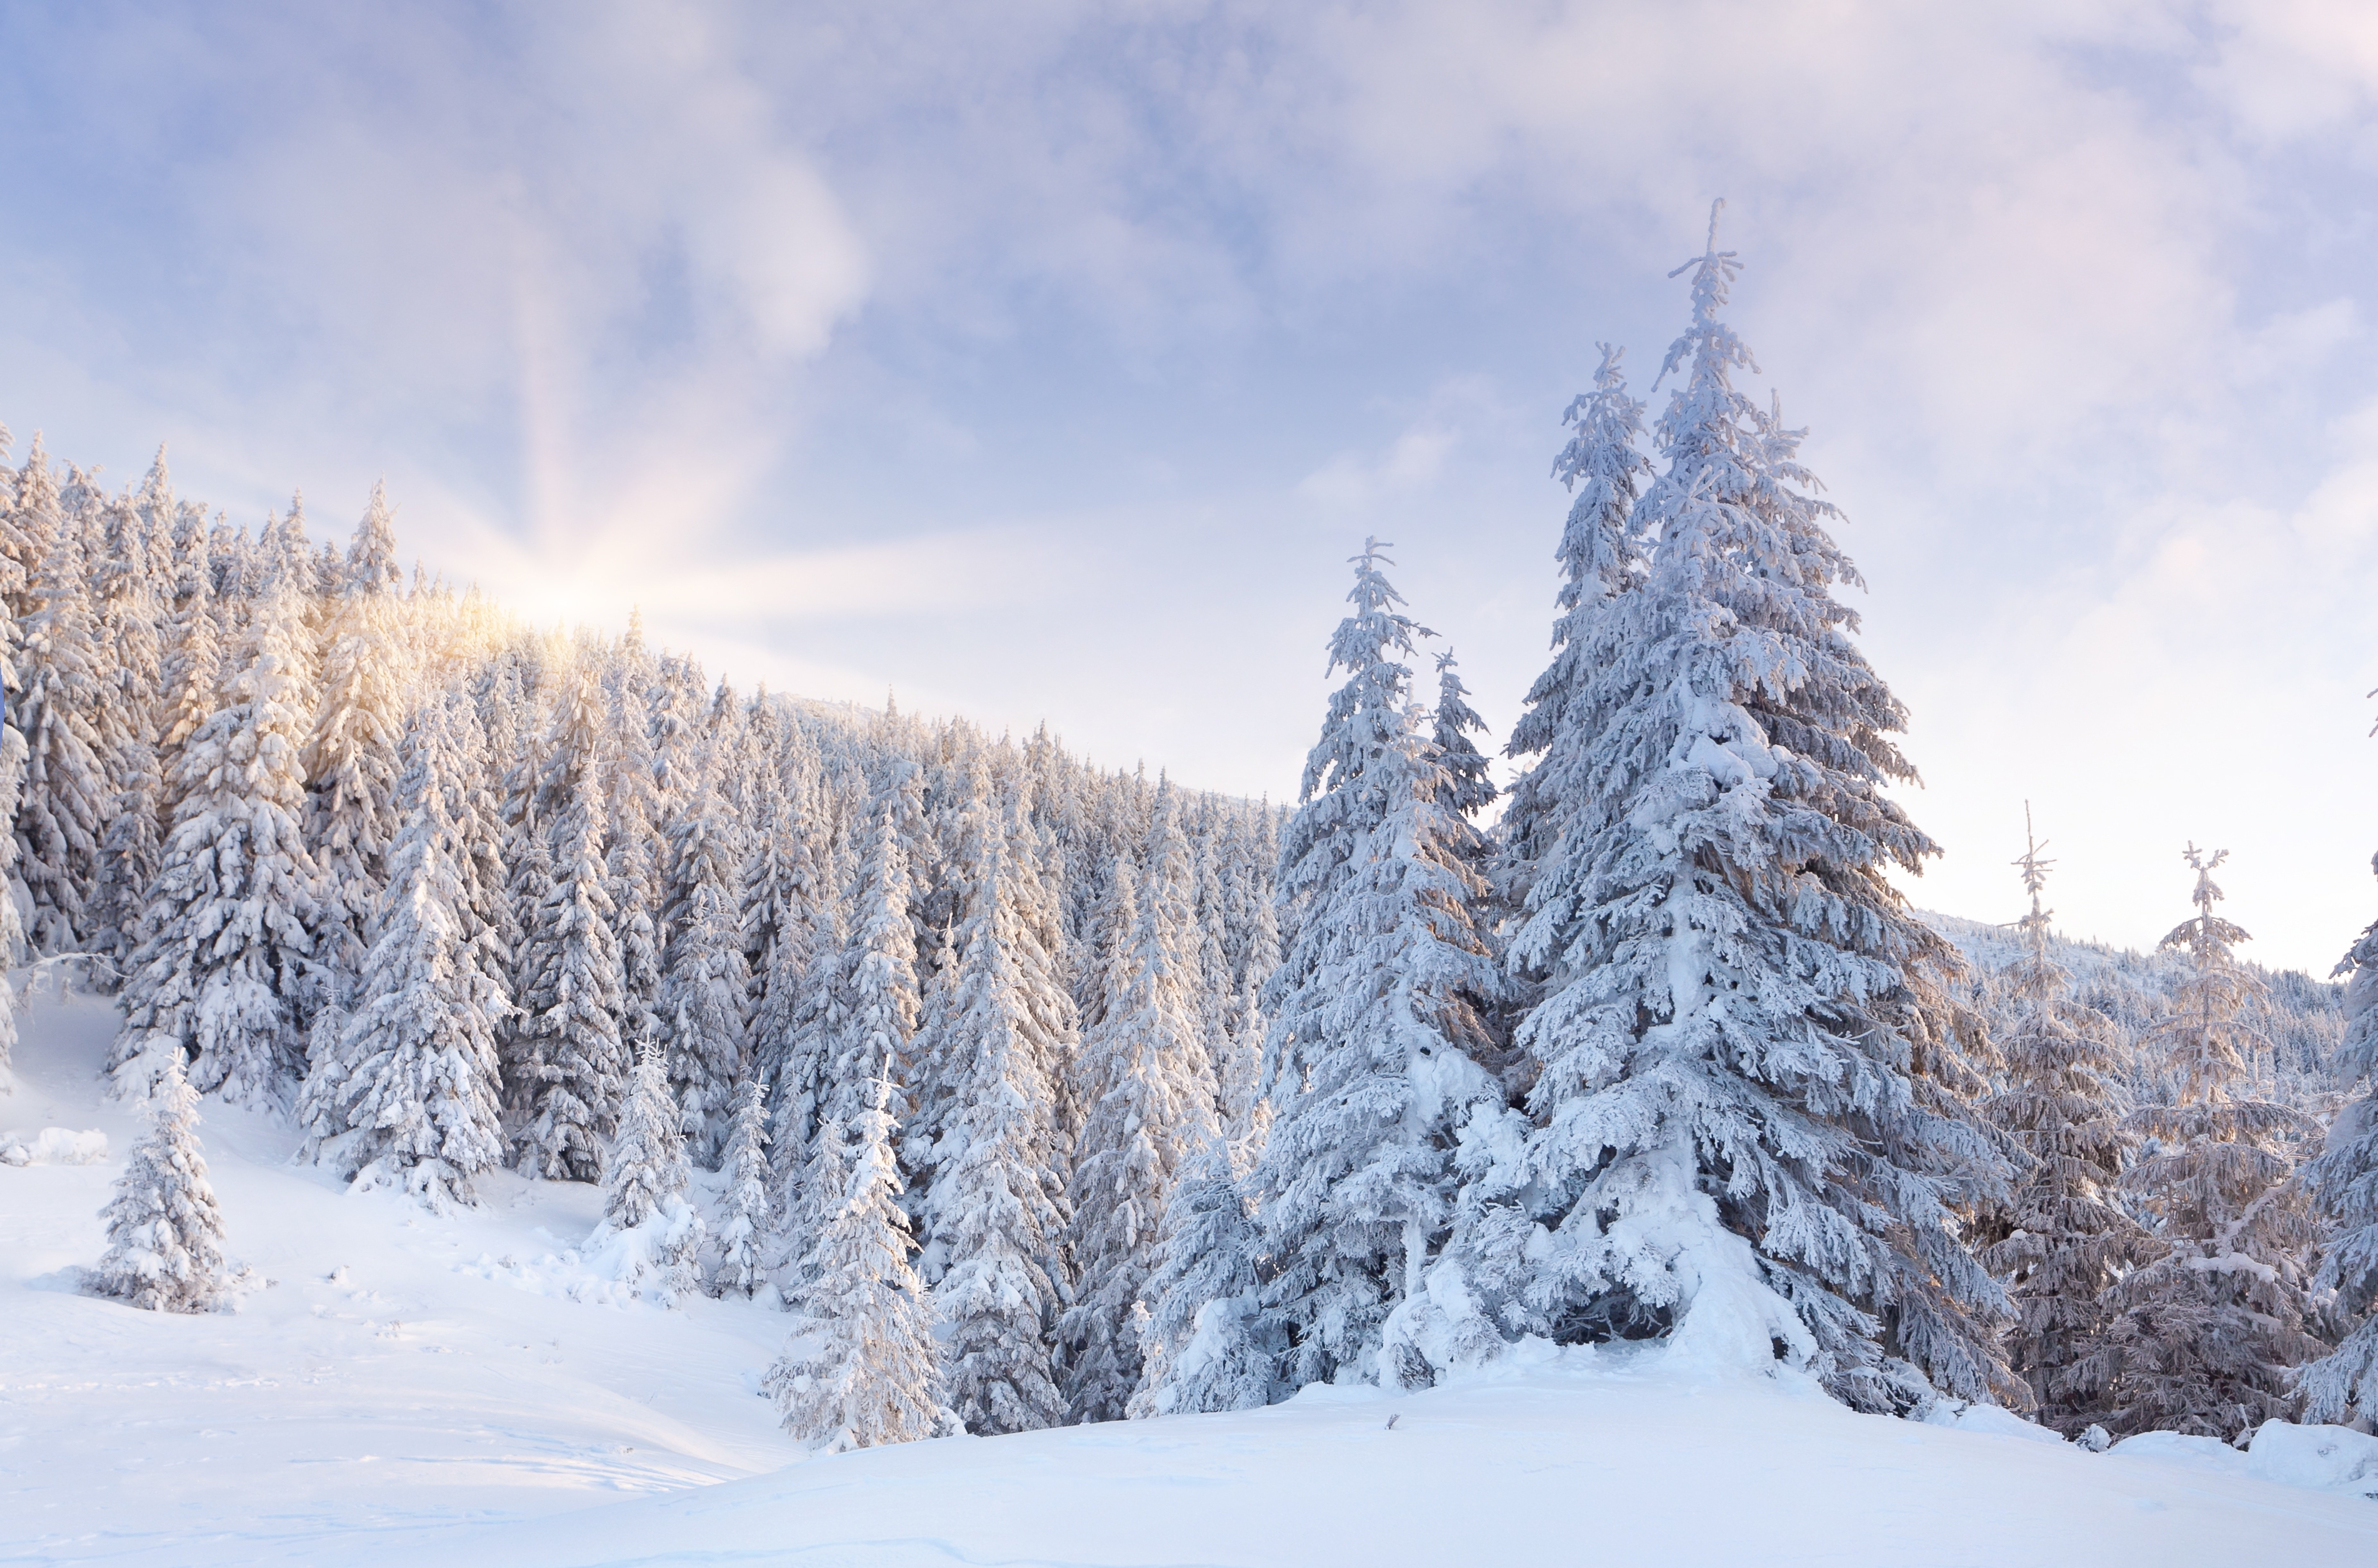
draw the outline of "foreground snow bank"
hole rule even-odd
[[[1937,1426],[1856,1415],[1794,1382],[1716,1376],[1655,1352],[1521,1350],[1490,1371],[1419,1395],[1317,1387],[1274,1409],[906,1445],[803,1460],[756,1389],[788,1321],[766,1306],[696,1298],[669,1310],[598,1285],[618,1270],[578,1251],[600,1207],[593,1189],[490,1178],[482,1209],[434,1217],[399,1194],[347,1195],[317,1169],[291,1166],[285,1128],[209,1103],[202,1127],[232,1253],[258,1281],[236,1314],[152,1314],[75,1293],[102,1244],[97,1211],[121,1162],[0,1168],[0,1562],[521,1568],[669,1563],[1421,1565],[1507,1562],[1863,1565],[2285,1563],[2290,1568],[2378,1562],[2378,1503],[2265,1479],[2331,1485],[2366,1461],[2330,1429],[2268,1429],[2254,1451],[2205,1469],[2136,1447],[2091,1455],[2000,1413],[1966,1407]],[[91,1128],[127,1149],[138,1119],[99,1098],[94,1074],[112,1023],[103,1006],[79,1001],[39,1011],[17,1056],[21,1124]]]
[[[2334,1425],[2300,1426],[2283,1421],[2270,1421],[2256,1430],[2247,1455],[2249,1474],[2277,1483],[2348,1494],[2378,1502],[2378,1438]]]

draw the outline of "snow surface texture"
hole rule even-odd
[[[756,1388],[787,1321],[766,1303],[696,1298],[670,1310],[601,1288],[595,1263],[572,1253],[601,1202],[594,1188],[488,1176],[482,1208],[438,1218],[394,1192],[342,1195],[327,1173],[288,1164],[294,1131],[209,1099],[200,1128],[236,1266],[254,1268],[233,1314],[151,1314],[75,1291],[102,1243],[97,1212],[139,1127],[133,1113],[101,1100],[95,1074],[114,1025],[106,1005],[80,997],[31,1008],[0,1136],[16,1142],[44,1126],[96,1129],[112,1151],[100,1164],[0,1167],[0,1563],[536,1565],[655,1564],[1442,1564],[1477,1562],[1888,1564],[2280,1563],[2294,1568],[2378,1562],[2378,1442],[2331,1428],[2268,1427],[2247,1454],[2195,1439],[2134,1439],[2108,1455],[2085,1454],[1997,1411],[1966,1408],[1929,1425],[1854,1414],[1804,1383],[1699,1374],[1655,1348],[1607,1353],[1527,1347],[1491,1373],[1417,1394],[1320,1386],[1269,1410],[921,1442],[802,1461]]]

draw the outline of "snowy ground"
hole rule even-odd
[[[783,1325],[767,1309],[703,1301],[678,1311],[607,1301],[563,1255],[593,1223],[593,1192],[498,1180],[481,1213],[436,1220],[390,1197],[351,1198],[286,1159],[294,1140],[272,1123],[209,1105],[203,1131],[234,1255],[259,1276],[236,1314],[171,1318],[76,1295],[75,1270],[99,1254],[98,1208],[138,1127],[99,1098],[91,1074],[112,1023],[101,1004],[43,1000],[27,1023],[15,1095],[0,1098],[0,1142],[40,1150],[36,1164],[0,1167],[0,1562],[471,1564],[1447,1564],[1492,1562],[1855,1564],[2378,1563],[2378,1502],[2258,1480],[2234,1454],[2094,1455],[2035,1439],[1856,1416],[1804,1390],[1693,1376],[1656,1358],[1567,1353],[1416,1396],[1324,1388],[1268,1411],[928,1443],[800,1463],[753,1390]],[[91,1151],[42,1127],[107,1135],[98,1164],[58,1164]]]

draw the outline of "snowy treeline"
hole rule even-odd
[[[400,571],[388,502],[378,494],[343,550],[311,543],[300,502],[251,533],[175,496],[162,456],[138,486],[113,494],[80,468],[59,474],[37,440],[20,466],[0,469],[0,574],[9,700],[0,792],[18,791],[0,933],[18,953],[77,954],[124,1010],[111,1071],[121,1091],[162,1107],[159,1191],[128,1197],[124,1212],[211,1215],[183,1087],[294,1118],[313,1157],[358,1183],[407,1190],[433,1207],[469,1203],[486,1171],[604,1183],[606,1219],[585,1251],[665,1299],[694,1287],[778,1294],[800,1317],[776,1385],[804,1434],[862,1442],[938,1430],[945,1407],[977,1431],[1118,1413],[1140,1372],[1134,1316],[1183,1150],[1213,1136],[1255,1137],[1261,983],[1276,961],[1277,812],[1078,762],[1044,733],[1019,743],[953,724],[737,693],[641,639],[529,630],[484,599]],[[692,1165],[727,1173],[725,1211],[704,1217],[688,1196]],[[139,1272],[121,1244],[102,1274]]]
[[[342,552],[309,545],[298,507],[251,536],[174,497],[162,464],[121,496],[34,451],[6,480],[0,544],[11,697],[0,796],[18,800],[0,939],[85,954],[124,1003],[114,1079],[165,1107],[104,1273],[134,1294],[156,1215],[191,1215],[174,1299],[203,1302],[211,1223],[189,1090],[291,1113],[325,1165],[444,1207],[495,1168],[605,1186],[590,1258],[664,1300],[701,1288],[779,1301],[789,1335],[764,1383],[794,1434],[828,1448],[1266,1404],[1318,1380],[1424,1386],[1531,1336],[1565,1343],[1661,1339],[1695,1364],[1797,1370],[1858,1409],[1919,1412],[1943,1398],[2006,1404],[2077,1436],[2168,1429],[2236,1439],[2275,1416],[2367,1422],[2378,1408],[2378,926],[2351,951],[2345,993],[2241,962],[2209,854],[2189,847],[2194,911],[2149,959],[2056,940],[2038,845],[2020,864],[2032,911],[2008,930],[1919,916],[1888,880],[1939,852],[1898,802],[1905,712],[1860,652],[1840,589],[1860,585],[1791,425],[1734,384],[1755,362],[1723,317],[1737,261],[1711,221],[1654,422],[1607,346],[1553,471],[1570,490],[1552,652],[1504,750],[1520,768],[1498,792],[1458,666],[1391,582],[1391,545],[1366,541],[1327,655],[1333,692],[1291,815],[1083,766],[1051,742],[730,691],[642,640],[527,631],[476,597],[402,575],[380,496]]]

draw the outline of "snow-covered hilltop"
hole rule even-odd
[[[2,943],[58,984],[19,1064],[44,1126],[6,1127],[28,1331],[9,1342],[43,1552],[100,1553],[108,1527],[43,1437],[78,1411],[162,1466],[255,1457],[230,1426],[150,1442],[137,1409],[181,1356],[247,1368],[204,1382],[280,1443],[292,1432],[246,1394],[375,1367],[376,1383],[325,1423],[347,1444],[399,1409],[426,1410],[427,1517],[470,1517],[450,1469],[621,1425],[619,1393],[669,1402],[666,1473],[714,1480],[806,1457],[819,1468],[622,1516],[384,1545],[559,1562],[750,1550],[901,1562],[938,1552],[1137,1562],[1169,1552],[1145,1490],[1231,1484],[1236,1524],[1182,1527],[1225,1561],[1312,1561],[1341,1538],[1385,1561],[1477,1537],[1482,1476],[1540,1436],[1555,1498],[1606,1493],[1631,1511],[1595,1536],[1660,1550],[1710,1442],[1796,1550],[1843,1561],[1960,1561],[1971,1539],[2110,1541],[2129,1497],[2196,1550],[2242,1536],[2263,1482],[2378,1494],[2378,934],[2344,996],[2245,965],[2213,874],[2224,856],[2189,845],[2195,910],[2148,963],[2055,941],[2036,851],[2023,863],[2033,912],[2008,933],[1919,916],[1889,880],[1938,852],[1899,801],[1904,716],[1835,592],[1857,581],[1791,427],[1733,383],[1753,360],[1723,315],[1736,270],[1713,219],[1652,424],[1609,347],[1555,471],[1572,489],[1553,647],[1507,749],[1525,764],[1500,812],[1460,677],[1398,592],[1388,545],[1367,540],[1327,659],[1339,674],[1292,813],[1086,766],[1053,742],[733,691],[640,637],[529,630],[475,596],[402,576],[378,494],[343,552],[312,545],[298,505],[252,537],[174,497],[163,463],[116,497],[34,449],[0,494],[10,724],[0,735]],[[222,1562],[314,1550],[318,1526],[245,1526],[198,1488],[141,1552],[200,1533]],[[2300,1561],[2364,1550],[2378,1515],[2291,1499]],[[1496,1554],[1553,1550],[1575,1519],[1514,1491]],[[322,1491],[319,1530],[400,1523],[363,1502],[377,1449]],[[1451,1490],[1466,1501],[1416,1533],[1351,1502]],[[1073,1496],[1081,1516],[1032,1538],[982,1515]],[[1956,1490],[2036,1483],[2037,1511],[2004,1518]],[[1932,1514],[1911,1531],[1880,1475],[1914,1466]],[[1845,1558],[1818,1532],[1869,1503],[1879,1519]],[[390,1365],[347,1322],[455,1361]],[[1704,1518],[1690,1550],[1717,1556],[1752,1526]],[[579,1453],[582,1480],[652,1473]],[[489,1481],[493,1514],[546,1512]]]

